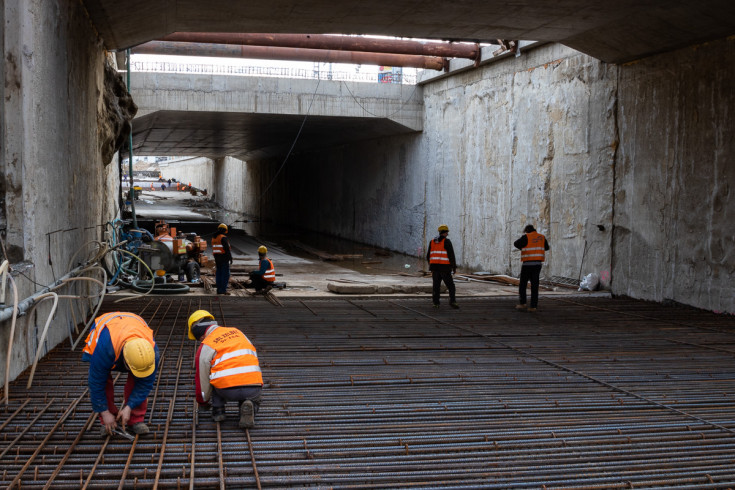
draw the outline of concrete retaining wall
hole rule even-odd
[[[735,37],[727,40],[710,43],[647,59],[623,67],[620,74],[618,112],[621,142],[616,166],[613,292],[656,301],[671,300],[718,311],[735,312],[735,234],[732,229],[735,212],[735,137]]]
[[[420,256],[439,223],[448,223],[460,265],[470,269],[518,275],[520,255],[511,247],[526,223],[532,223],[549,238],[552,248],[543,275],[575,278],[590,272],[599,272],[613,292],[648,299],[668,299],[705,308],[735,312],[735,295],[730,280],[735,269],[732,234],[726,224],[735,211],[732,200],[735,170],[725,162],[733,156],[733,112],[734,39],[649,58],[626,66],[609,65],[560,45],[545,45],[511,58],[424,85],[425,117],[423,133],[347,145],[317,154],[293,156],[277,178],[273,178],[281,162],[253,162],[247,167],[258,190],[274,181],[260,208],[266,218]],[[243,212],[254,213],[255,204],[247,205]]]
[[[119,182],[116,165],[101,161],[97,119],[104,91],[104,54],[80,2],[69,0],[4,0],[1,5],[2,25],[3,83],[0,104],[2,112],[3,146],[0,155],[1,179],[0,184],[3,255],[11,261],[21,300],[40,288],[35,283],[46,286],[65,274],[94,249],[84,245],[89,241],[102,239],[103,224],[114,216],[117,209],[115,191]],[[50,309],[50,301],[42,302],[33,315],[20,317],[16,330],[9,378],[14,378],[32,362],[40,333]],[[70,336],[70,328],[90,309],[90,304],[65,300],[60,303],[45,347],[51,348]],[[0,324],[0,379],[4,379],[10,321]],[[59,293],[96,293],[100,288],[76,282],[73,290],[62,288]],[[9,305],[13,299],[10,294],[6,300]]]
[[[166,179],[172,178],[178,181],[186,184],[191,183],[194,187],[210,191],[215,188],[214,169],[214,163],[211,159],[202,157],[198,158],[193,158],[176,160],[165,166],[159,167],[163,178]]]

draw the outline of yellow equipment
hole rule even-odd
[[[204,310],[198,310],[190,315],[188,322],[188,336],[190,340],[196,340],[196,338],[192,332],[192,326],[197,323],[203,319],[208,318],[214,321],[214,317],[208,311]]]
[[[445,224],[443,224],[438,227],[438,232],[449,232],[449,229],[447,225]]]
[[[134,376],[141,378],[149,376],[155,369],[155,352],[153,347],[150,342],[142,338],[135,338],[128,341],[124,344],[123,351],[124,360]]]
[[[261,254],[267,254],[267,248],[265,246],[261,245],[258,249],[258,253]]]

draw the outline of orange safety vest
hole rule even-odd
[[[95,327],[91,330],[86,339],[86,344],[83,351],[92,356],[102,331],[107,328],[109,332],[115,353],[115,360],[119,357],[125,343],[134,338],[142,338],[147,340],[155,347],[155,341],[153,337],[153,332],[142,318],[135,314],[124,312],[112,312],[103,315],[95,319]]]
[[[264,273],[263,278],[265,281],[270,282],[275,282],[276,278],[274,266],[271,260],[267,258],[264,258],[266,259],[262,259],[267,261],[269,265],[269,269]]]
[[[429,264],[441,264],[450,265],[450,261],[446,250],[444,244],[444,238],[438,242],[433,238],[430,243]]]
[[[541,234],[535,231],[526,234],[528,241],[527,245],[521,250],[521,258],[522,262],[534,261],[541,262],[545,261],[545,237]]]
[[[225,252],[221,242],[224,235],[220,234],[218,234],[218,235],[212,238],[212,250],[213,254],[224,254]]]
[[[263,385],[261,368],[259,366],[256,349],[246,336],[238,329],[218,326],[201,342],[217,352],[211,361],[210,382],[213,386],[220,389],[238,386],[253,385]]]

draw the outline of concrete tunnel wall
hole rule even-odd
[[[79,262],[87,258],[82,250],[88,241],[102,239],[103,224],[115,215],[119,178],[116,166],[100,161],[100,136],[97,129],[104,83],[105,55],[80,2],[69,0],[4,0],[0,6],[2,24],[3,84],[0,104],[3,140],[0,161],[2,172],[0,191],[0,234],[3,240],[2,255],[12,263],[20,301],[64,275]],[[40,335],[51,307],[51,301],[43,301],[32,315],[21,316],[17,321],[9,375],[11,381],[32,363]],[[69,337],[70,328],[92,309],[93,302],[61,300],[46,341],[48,350]],[[0,384],[5,378],[6,355],[11,325],[9,320],[0,324]],[[99,286],[77,282],[73,289],[65,288],[56,291],[62,294],[98,294]],[[9,289],[5,304],[12,306],[13,296]],[[90,255],[96,249],[91,245],[87,250]],[[79,250],[74,264],[69,264]],[[11,391],[11,398],[20,395]],[[79,349],[71,355],[80,356]]]
[[[251,198],[242,210],[246,213],[411,254],[421,255],[439,223],[448,223],[461,267],[517,275],[520,268],[519,255],[511,246],[528,221],[548,236],[552,249],[542,275],[576,278],[590,272],[599,272],[613,293],[657,301],[670,300],[717,311],[735,312],[735,287],[731,280],[735,267],[733,235],[728,226],[735,211],[731,189],[735,187],[735,166],[726,164],[735,153],[733,112],[735,93],[730,89],[735,73],[735,38],[648,58],[628,65],[610,65],[557,44],[545,45],[510,58],[424,85],[426,114],[423,133],[369,141],[291,158],[261,203]],[[282,162],[249,162],[246,183],[259,196]]]

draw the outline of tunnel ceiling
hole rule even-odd
[[[212,158],[231,156],[244,160],[284,158],[293,144],[294,153],[336,146],[353,141],[364,140],[411,132],[411,130],[388,119],[320,116],[308,116],[305,121],[302,115],[245,114],[208,112],[159,111],[135,119],[134,127],[133,144],[136,155],[179,156],[202,156]]]
[[[493,42],[497,39],[514,39],[558,42],[607,62],[622,62],[704,41],[725,37],[735,33],[735,3],[731,0],[668,0],[635,1],[631,0],[519,0],[511,2],[504,0],[278,0],[274,1],[196,0],[83,0],[92,21],[108,49],[113,50],[130,47],[175,32],[232,32],[365,34],[437,39]]]

